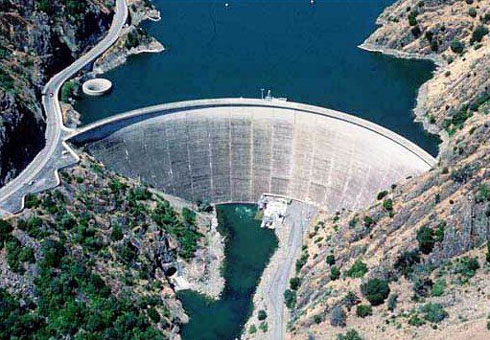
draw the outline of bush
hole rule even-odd
[[[475,42],[481,42],[481,41],[485,35],[486,35],[490,32],[489,31],[487,27],[482,25],[478,25],[472,33],[472,37],[470,39],[470,43],[472,44]]]
[[[344,304],[347,308],[349,310],[354,306],[360,303],[361,302],[359,298],[354,292],[351,291],[350,290],[342,300],[342,304]]]
[[[438,323],[445,319],[448,315],[448,314],[444,309],[442,305],[438,303],[428,303],[423,306],[422,306],[420,310],[424,315],[424,319],[429,322],[436,323]]]
[[[332,266],[331,268],[330,275],[330,279],[333,281],[339,279],[340,277],[341,272],[340,271],[336,266]]]
[[[117,223],[113,226],[111,234],[111,239],[116,242],[122,240],[124,236],[122,231],[122,227],[118,224]]]
[[[290,279],[290,289],[293,290],[297,290],[301,284],[301,279],[299,277],[295,277]]]
[[[330,317],[330,322],[331,326],[336,327],[345,327],[347,315],[346,314],[341,306],[337,305],[332,310]]]
[[[360,304],[362,305],[358,305],[356,309],[356,315],[359,317],[364,318],[373,314],[371,305],[364,305]]]
[[[335,260],[335,256],[331,254],[332,255],[328,255],[326,258],[326,262],[327,264],[332,266],[333,265],[334,265],[336,261]]]
[[[395,293],[390,295],[387,302],[388,306],[388,310],[389,310],[393,312],[396,308],[398,301],[398,294]]]
[[[359,335],[357,331],[353,330],[349,330],[345,335],[343,334],[338,334],[337,336],[337,340],[363,340],[363,338]]]
[[[263,322],[259,325],[259,329],[262,330],[265,334],[268,330],[268,326],[267,322],[263,321],[265,322]]]
[[[267,312],[266,314],[265,310],[260,310],[258,313],[258,320],[261,321],[265,320],[267,317]]]
[[[417,25],[417,21],[416,16],[419,14],[415,11],[413,11],[409,13],[408,17],[409,25],[411,26],[415,26]]]
[[[405,251],[402,253],[400,255],[397,259],[394,265],[394,268],[407,278],[413,271],[413,266],[421,262],[419,251],[417,250],[413,250],[411,251]]]
[[[248,332],[250,333],[248,334],[254,334],[258,331],[257,330],[256,326],[252,324],[250,327]]]
[[[445,280],[441,279],[438,279],[434,285],[433,285],[431,293],[432,296],[437,297],[443,295],[446,285],[446,284]]]
[[[347,276],[353,278],[361,278],[368,272],[368,268],[366,264],[359,259],[357,259],[353,265],[347,272]]]
[[[368,228],[369,228],[375,224],[375,222],[373,218],[367,215],[363,218],[364,225]]]
[[[296,292],[288,289],[284,292],[285,305],[286,303],[287,308],[291,309],[295,307],[296,303]]]
[[[321,323],[322,321],[322,316],[319,314],[318,314],[313,317],[313,321],[317,324]]]
[[[388,193],[389,192],[385,190],[380,192],[377,195],[377,200],[380,200],[384,198]]]
[[[34,194],[30,194],[32,193],[25,195],[25,206],[28,210],[29,209],[37,208],[41,202],[39,198]]]
[[[463,52],[464,48],[464,44],[460,41],[456,39],[455,39],[451,42],[450,46],[451,50],[455,53],[460,54]]]
[[[160,315],[156,309],[152,307],[148,309],[148,315],[153,322],[157,323],[159,322],[161,318]]]
[[[375,278],[369,280],[361,285],[361,292],[371,304],[371,305],[375,306],[383,304],[386,299],[390,293],[390,289],[387,281],[382,279]]]
[[[474,7],[470,7],[468,10],[468,14],[472,17],[475,18],[477,16],[477,12],[475,8]]]
[[[417,232],[417,237],[416,237],[418,242],[420,251],[425,254],[429,254],[432,252],[435,242],[434,235],[434,231],[430,228],[426,226],[422,226]]]
[[[476,273],[476,272],[480,267],[479,263],[477,258],[471,258],[466,256],[464,257],[456,260],[455,265],[453,272],[456,274],[461,274],[465,279],[469,279],[473,277]]]

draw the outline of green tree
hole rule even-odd
[[[390,295],[390,290],[389,285],[387,281],[382,279],[375,278],[369,280],[361,285],[361,292],[371,304],[371,305],[375,306],[383,304],[386,299]]]

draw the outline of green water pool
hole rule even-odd
[[[238,338],[244,326],[252,312],[252,297],[262,273],[278,244],[277,238],[272,230],[260,228],[260,220],[256,219],[257,206],[250,204],[229,204],[217,206],[217,210],[220,234],[226,235],[225,248],[225,261],[223,269],[223,274],[226,281],[224,290],[221,297],[217,302],[191,291],[180,291],[178,296],[190,318],[190,322],[184,326],[181,333],[184,340],[228,340]]]

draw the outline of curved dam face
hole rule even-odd
[[[190,200],[205,200],[216,203],[231,202],[256,202],[263,193],[281,195],[313,203],[333,211],[343,207],[351,209],[364,206],[372,202],[377,192],[406,177],[429,170],[435,161],[430,155],[407,140],[384,128],[353,116],[322,108],[289,102],[248,99],[218,99],[185,102],[163,105],[137,110],[101,121],[81,129],[71,140],[75,144],[84,145],[92,155],[111,169],[129,177],[138,178],[170,194]]]

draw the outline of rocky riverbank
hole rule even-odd
[[[486,1],[428,1],[402,0],[396,2],[382,13],[376,23],[381,26],[360,46],[365,49],[404,58],[421,58],[434,60],[439,65],[433,76],[419,91],[414,113],[428,131],[439,134],[443,142],[440,146],[439,163],[428,173],[393,185],[373,198],[373,207],[354,212],[342,210],[333,215],[325,213],[307,235],[305,248],[299,261],[298,285],[292,287],[291,314],[287,339],[318,339],[336,337],[340,339],[427,339],[488,339],[488,294],[490,263],[490,118],[490,39],[488,35],[490,20],[490,3]]]

